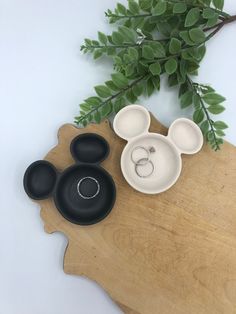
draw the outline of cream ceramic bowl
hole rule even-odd
[[[203,137],[200,128],[191,120],[184,118],[176,119],[171,125],[169,129],[168,136],[164,136],[160,134],[147,132],[150,126],[150,115],[147,109],[138,105],[129,105],[121,110],[116,116],[113,124],[114,130],[118,136],[128,141],[121,155],[121,170],[127,182],[135,189],[143,193],[150,194],[155,194],[163,192],[167,190],[176,182],[180,175],[182,167],[182,163],[181,154],[193,154],[198,152],[201,148],[203,144]],[[144,178],[138,176],[135,170],[135,166],[132,160],[131,155],[135,147],[141,146],[146,148],[155,147],[155,152],[150,155],[151,160],[154,166],[153,172],[151,176]],[[141,169],[148,170],[148,165]],[[139,155],[141,159],[144,156]]]

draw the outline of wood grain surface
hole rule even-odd
[[[51,199],[37,202],[41,205],[41,216],[45,224],[45,230],[50,233],[61,230],[68,238],[68,245],[64,258],[64,272],[87,277],[97,282],[121,308],[125,314],[205,314],[236,313],[236,148],[226,142],[220,152],[215,153],[205,145],[199,154],[191,156],[183,156],[183,169],[179,181],[167,192],[157,195],[145,195],[136,191],[127,184],[122,176],[120,168],[120,156],[125,142],[116,136],[107,121],[99,125],[91,125],[84,129],[79,129],[71,125],[63,125],[58,132],[59,144],[46,155],[45,159],[53,163],[61,171],[74,163],[69,151],[70,142],[78,133],[95,132],[105,137],[111,146],[110,156],[102,164],[113,176],[117,189],[117,198],[115,206],[109,216],[100,223],[90,226],[80,226],[69,223],[58,212]],[[166,134],[166,129],[152,117],[151,131]]]

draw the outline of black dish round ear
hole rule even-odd
[[[105,160],[109,154],[110,148],[109,150],[109,145],[105,139],[101,136],[97,134],[93,133],[83,133],[85,134],[81,134],[73,139],[70,146],[70,150],[73,157],[77,162],[86,163],[98,164]]]
[[[56,182],[58,174],[57,170],[56,169],[50,162],[44,160],[40,160],[31,164],[27,169],[24,176],[23,182],[25,191],[29,197],[36,200],[40,200],[45,199],[51,196],[52,196]]]

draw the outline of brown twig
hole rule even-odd
[[[216,34],[221,28],[227,24],[231,23],[235,21],[236,21],[236,15],[234,15],[227,18],[225,18],[222,20],[223,21],[215,25],[204,29],[205,32],[209,31],[216,28],[217,32],[216,30]]]

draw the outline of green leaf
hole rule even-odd
[[[125,69],[125,73],[126,77],[128,77],[132,76],[135,70],[135,65],[133,64],[128,64]]]
[[[136,84],[138,85],[134,85],[132,88],[133,94],[137,97],[139,97],[143,92],[143,88],[142,84]]]
[[[186,17],[185,22],[185,27],[190,27],[197,23],[198,19],[199,21],[200,13],[200,9],[198,8],[194,8],[190,9]]]
[[[92,45],[97,46],[99,45],[99,42],[95,40],[90,41],[92,42]]]
[[[200,126],[202,132],[204,136],[206,135],[208,131],[210,126],[208,120],[205,120]]]
[[[165,48],[163,46],[160,42],[151,42],[150,45],[152,48],[154,52],[155,57],[160,58],[162,58],[166,56]]]
[[[125,105],[125,99],[123,98],[119,98],[115,100],[114,105],[114,109],[115,113],[119,112],[119,110],[121,110]]]
[[[203,12],[202,14],[203,18],[208,19],[210,19],[215,17],[215,11],[213,9],[209,8],[205,8],[204,10],[203,8]]]
[[[213,0],[213,5],[214,5],[216,9],[222,10],[224,6],[224,0]]]
[[[191,105],[193,100],[193,93],[192,91],[188,91],[186,92],[180,97],[180,101],[181,107],[182,109],[187,107]]]
[[[109,80],[111,81],[106,81],[105,83],[110,90],[114,91],[118,91],[120,89],[112,82],[114,81]]]
[[[154,58],[154,53],[153,49],[149,46],[148,45],[144,45],[142,48],[142,54],[143,58],[147,59],[151,59],[150,60]]]
[[[84,39],[86,46],[91,46],[92,43],[90,39],[86,38],[85,37],[85,41]]]
[[[210,92],[215,92],[215,91],[211,86],[207,85],[201,85],[201,91],[203,94],[212,93]]]
[[[206,52],[206,48],[205,44],[203,45],[201,45],[198,49],[198,61],[200,62],[204,57]]]
[[[103,53],[101,50],[97,49],[94,51],[94,52],[93,56],[95,60],[101,57]]]
[[[225,109],[222,105],[212,105],[207,108],[210,113],[214,114],[218,114],[222,113]]]
[[[105,118],[106,117],[111,113],[112,109],[111,102],[109,102],[105,103],[102,107],[101,112],[102,118]]]
[[[115,32],[115,30],[112,34],[112,40],[115,45],[119,45],[123,43],[123,37],[119,32]]]
[[[150,97],[153,93],[155,89],[155,87],[151,78],[150,77],[147,81],[146,86],[147,95]]]
[[[107,55],[109,56],[117,54],[116,53],[116,49],[113,47],[107,47]]]
[[[128,101],[132,104],[136,102],[137,98],[134,94],[132,90],[133,89],[129,89],[126,93],[127,94],[125,94]]]
[[[118,65],[122,65],[123,61],[122,60],[119,56],[116,55],[116,57],[115,55],[113,59],[115,64]]]
[[[157,88],[155,89],[160,90],[160,76],[152,76],[151,78],[154,88]]]
[[[161,67],[159,62],[155,62],[157,63],[152,63],[149,67],[149,69],[152,74],[152,75],[156,76],[154,75],[160,75],[161,71]]]
[[[165,70],[169,75],[172,74],[177,70],[177,66],[178,66],[177,62],[174,58],[170,58],[165,64]]]
[[[147,73],[148,65],[141,61],[140,60],[137,66],[137,71],[139,75],[145,75]]]
[[[98,96],[103,97],[101,98],[106,98],[110,96],[111,96],[111,94],[110,90],[107,86],[103,85],[97,85],[99,86],[95,86],[94,88]]]
[[[139,13],[139,5],[133,0],[129,0],[128,3],[129,9],[132,14],[134,14],[134,15]]]
[[[99,111],[96,111],[94,114],[94,120],[98,125],[101,121],[101,115]]]
[[[153,3],[153,0],[139,0],[139,5],[142,10],[147,10],[151,8]]]
[[[192,74],[192,76],[199,67],[199,64],[197,62],[193,61],[187,61],[187,63],[186,67],[187,73]]]
[[[180,62],[179,67],[179,71],[181,76],[184,80],[186,79],[187,69],[187,64],[185,60],[183,58]]]
[[[129,47],[128,49],[128,53],[130,57],[134,60],[138,60],[139,55],[137,49],[133,48],[134,47]]]
[[[213,0],[204,0],[200,2],[203,3],[207,6],[210,6],[212,1]]]
[[[178,85],[178,81],[177,76],[176,74],[173,74],[169,76],[168,79],[168,83],[170,87],[172,87]]]
[[[158,0],[158,2],[155,7],[154,7],[152,11],[153,15],[159,16],[165,13],[165,12],[167,8],[167,4],[166,2],[162,0]]]
[[[181,44],[180,40],[176,39],[177,38],[172,38],[170,42],[169,48],[169,52],[172,54],[176,54],[180,52],[179,51],[181,50]]]
[[[193,121],[198,124],[202,122],[204,118],[204,113],[202,109],[199,109],[195,111],[193,115]]]
[[[188,85],[185,81],[185,83],[180,84],[179,91],[179,96],[178,94],[179,98],[188,91]]]
[[[179,84],[183,84],[186,80],[186,76],[182,76],[179,72],[176,72],[177,78]]]
[[[206,26],[207,27],[211,27],[215,26],[218,22],[219,16],[219,14],[215,13],[214,17],[208,19]]]
[[[125,26],[121,26],[120,28],[119,26],[119,31],[120,33],[123,37],[125,41],[133,43],[136,43],[137,37],[137,35],[135,31]]]
[[[82,123],[83,127],[86,127],[88,123],[85,118],[83,121],[82,119]]]
[[[115,73],[111,75],[113,83],[119,88],[123,88],[127,86],[129,81],[128,80],[122,73]]]
[[[195,44],[191,39],[189,35],[189,32],[187,31],[181,31],[179,34],[182,39],[184,40],[187,45],[195,45]]]
[[[137,17],[133,19],[130,19],[131,25],[127,27],[132,27],[132,28],[137,30],[137,28],[143,28],[146,21],[145,21],[144,17],[140,16],[141,17]],[[127,26],[126,24],[125,26]]]
[[[193,98],[193,102],[195,110],[200,109],[201,106],[200,97],[198,94],[194,94]]]
[[[226,99],[222,96],[216,93],[212,92],[208,93],[203,96],[204,101],[208,104],[211,105],[216,105],[225,101]]]
[[[221,130],[219,129],[215,131],[217,135],[223,137],[221,136],[225,136],[225,133]]]
[[[189,31],[189,35],[191,40],[196,43],[200,43],[204,42],[205,38],[205,34],[203,30],[199,28],[194,28]]]
[[[212,131],[210,131],[207,133],[207,137],[208,141],[211,141],[209,142],[214,141],[214,131],[210,130]]]
[[[180,14],[180,13],[184,13],[187,9],[187,5],[184,3],[180,3],[182,2],[174,4],[173,9],[173,13]]]
[[[123,58],[125,63],[125,64],[129,64],[129,63],[133,62],[132,57],[131,58],[129,54],[124,54]]]
[[[90,97],[85,100],[86,103],[93,107],[95,107],[99,106],[102,101],[99,97],[93,96],[94,97]]]
[[[228,128],[228,126],[225,122],[221,121],[215,121],[217,122],[213,122],[215,123],[213,124],[216,129],[218,129],[223,130]]]
[[[101,43],[105,45],[107,44],[107,37],[104,33],[100,32],[98,32],[98,38]]]
[[[117,8],[120,14],[125,15],[126,15],[127,11],[124,5],[120,3],[117,3]]]
[[[223,139],[219,138],[217,140],[218,145],[220,145],[224,143]]]
[[[81,104],[80,105],[80,110],[84,111],[85,112],[89,111],[90,109],[90,105],[85,103]]]
[[[160,33],[166,37],[169,37],[170,36],[173,29],[169,23],[168,22],[160,21],[155,24],[157,24],[157,28]]]
[[[92,115],[93,114],[88,114],[87,118],[88,122],[91,122],[93,118]]]

